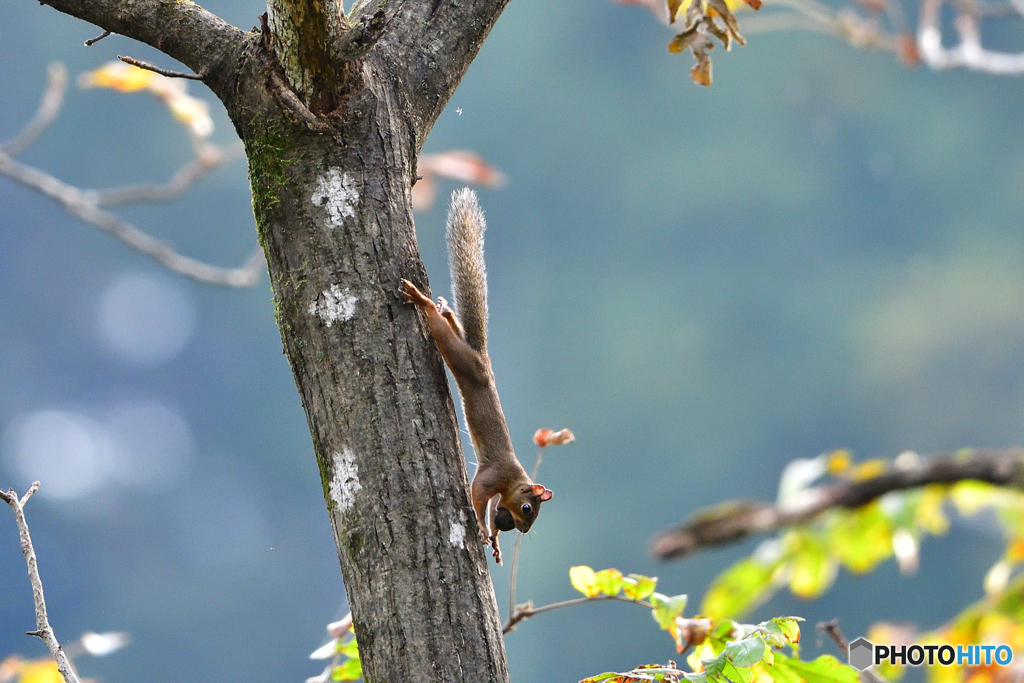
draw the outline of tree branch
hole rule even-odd
[[[169,0],[41,0],[41,2],[62,12],[94,24],[105,30],[129,37],[152,46],[186,65],[196,73],[204,74],[203,80],[223,99],[234,85],[231,75],[235,61],[245,39],[246,34],[194,3]]]
[[[666,560],[678,558],[703,548],[737,541],[751,535],[776,532],[790,526],[809,522],[819,515],[833,508],[858,508],[890,492],[917,488],[932,484],[948,484],[966,480],[977,480],[1000,486],[1024,488],[1024,450],[1013,449],[1001,451],[974,451],[936,456],[911,466],[886,472],[876,477],[857,481],[847,480],[806,489],[794,500],[782,505],[744,501],[738,501],[697,512],[688,523],[656,536],[649,550],[656,559]]]
[[[101,209],[99,205],[99,194],[71,186],[40,170],[16,161],[0,151],[0,174],[41,192],[60,203],[66,210],[81,219],[106,231],[135,249],[151,257],[169,269],[203,283],[233,287],[248,287],[254,285],[265,268],[262,251],[258,248],[243,266],[231,269],[214,266],[180,254],[170,247],[114,215]]]
[[[816,627],[818,631],[826,634],[836,645],[843,655],[847,662],[849,661],[849,644],[846,638],[840,629],[838,619],[833,619],[827,622],[819,622]],[[882,676],[871,667],[860,672],[859,676],[862,683],[888,683],[887,679]]]
[[[509,0],[462,0],[441,2],[437,0],[406,0],[401,3],[388,31],[379,42],[392,66],[400,76],[410,101],[418,151],[424,140]]]
[[[37,560],[24,513],[24,506],[41,484],[37,480],[20,499],[12,488],[6,492],[0,491],[0,499],[7,503],[14,512],[20,538],[21,549],[25,558],[33,594],[36,617],[36,630],[27,634],[42,638],[56,661],[60,672],[66,683],[80,683],[65,653],[57,640],[48,620],[42,584],[37,565]]]
[[[519,622],[542,613],[572,606],[593,602],[612,600],[634,604],[653,610],[653,605],[647,601],[631,599],[622,595],[602,595],[597,596],[576,598],[553,603],[536,608],[532,607],[532,601],[517,606],[512,612],[508,620],[501,629],[503,634],[510,632]]]
[[[202,73],[193,74],[164,69],[143,61],[127,56],[118,55],[117,57],[121,62],[171,78],[179,78],[202,81],[203,77]]]
[[[166,184],[146,183],[100,190],[90,191],[95,197],[97,205],[103,207],[144,202],[165,202],[180,196],[196,181],[203,176],[228,164],[244,155],[244,145],[239,141],[227,147],[220,147],[200,141],[194,142],[196,155],[194,160],[179,169]]]
[[[34,117],[14,138],[0,145],[0,152],[15,157],[29,147],[49,127],[59,114],[62,104],[68,80],[67,71],[63,64],[55,62],[48,67],[48,83]]]

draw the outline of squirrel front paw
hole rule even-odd
[[[419,306],[433,306],[433,302],[428,298],[410,281],[406,279],[401,279],[399,288],[400,292],[405,298],[409,302]]]
[[[498,565],[502,564],[501,554],[497,538],[497,534],[490,537],[490,544],[493,550],[492,555]]]

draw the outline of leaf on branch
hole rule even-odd
[[[676,619],[681,616],[686,606],[688,600],[688,596],[683,594],[670,597],[657,593],[653,593],[649,599],[654,608],[651,615],[663,630],[674,631],[676,624]]]
[[[837,575],[839,565],[820,538],[815,534],[805,530],[799,530],[789,535],[787,540],[790,577],[789,581],[790,589],[795,595],[805,599],[812,599],[820,596],[831,586]]]
[[[357,659],[349,659],[334,668],[331,675],[331,680],[336,681],[354,681],[358,680],[362,677],[361,660]]]
[[[657,577],[650,577],[634,574],[630,574],[623,579],[622,590],[625,596],[633,600],[642,600],[650,596],[655,590],[657,582]]]
[[[474,152],[462,150],[456,150],[435,154],[421,155],[417,161],[417,171],[421,177],[414,185],[412,191],[412,201],[414,210],[425,211],[432,207],[437,192],[437,179],[442,178],[454,179],[459,182],[493,188],[499,188],[505,186],[506,178],[500,171]]]
[[[574,434],[568,429],[563,429],[556,432],[547,428],[537,429],[533,437],[535,443],[540,447],[545,447],[551,445],[561,445],[574,442],[575,438]]]
[[[623,576],[619,570],[613,568],[609,568],[595,573],[595,584],[601,594],[612,596],[621,592],[623,583]]]
[[[186,125],[193,134],[201,138],[206,138],[213,132],[214,126],[207,103],[188,94],[188,86],[187,81],[167,77],[148,70],[118,61],[112,61],[93,71],[83,73],[78,80],[79,86],[85,88],[107,88],[125,93],[148,91],[164,103],[169,109],[176,120]]]
[[[570,568],[569,574],[571,582],[574,588],[588,597],[594,597],[602,592],[597,584],[597,578],[595,573],[589,566],[575,566]]]
[[[717,619],[742,615],[760,604],[774,593],[776,588],[774,579],[779,562],[765,563],[757,558],[746,558],[733,565],[715,579],[704,598],[700,609],[701,613],[713,619]]]

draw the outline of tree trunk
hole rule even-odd
[[[194,5],[170,0],[43,0],[58,9],[158,47],[198,72],[224,103],[247,149],[257,229],[267,257],[283,343],[306,411],[359,644],[365,681],[505,682],[508,674],[496,603],[472,507],[454,409],[441,359],[417,310],[401,300],[397,285],[403,276],[426,288],[427,278],[418,253],[410,197],[419,147],[507,0],[392,1],[347,19],[335,3],[316,0],[273,0],[261,32],[242,33]]]

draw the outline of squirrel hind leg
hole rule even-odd
[[[439,313],[447,322],[459,337],[465,340],[465,332],[447,301],[444,297],[439,296],[437,300],[437,309]]]

